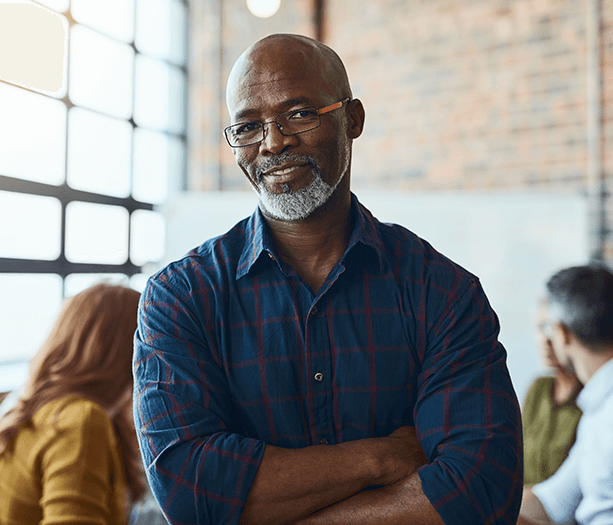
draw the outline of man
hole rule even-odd
[[[548,316],[549,335],[558,361],[570,371],[574,372],[585,386],[577,398],[577,404],[584,411],[578,427],[577,439],[567,459],[552,477],[530,488],[525,488],[519,524],[572,523],[583,525],[613,524],[613,274],[603,268],[582,266],[565,269],[552,276],[547,284]]]
[[[135,355],[135,416],[150,483],[171,524],[393,523],[456,524],[513,523],[517,518],[521,496],[522,462],[519,409],[505,363],[506,353],[497,340],[498,322],[476,278],[435,251],[431,246],[400,226],[379,224],[350,191],[351,142],[363,132],[364,110],[361,102],[353,97],[341,59],[327,46],[300,35],[272,35],[251,46],[236,62],[228,79],[227,102],[233,124],[224,131],[238,164],[259,195],[259,209],[223,236],[206,242],[153,277],[143,295]]]

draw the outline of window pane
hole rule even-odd
[[[163,134],[137,128],[134,133],[134,163],[132,196],[139,201],[160,204],[167,200],[169,183],[170,179],[181,179],[183,170],[185,153],[185,148],[181,139]]]
[[[126,42],[132,42],[134,38],[134,0],[72,0],[71,13],[76,21],[96,29],[110,36]]]
[[[66,143],[66,107],[64,103],[12,86],[0,82],[0,175],[22,178],[27,180],[57,185],[64,182]]]
[[[128,224],[129,212],[123,207],[77,202],[71,202],[66,208],[66,240],[65,249],[66,257],[69,261],[79,263],[122,264],[126,262],[128,255]]]
[[[185,128],[184,117],[184,99],[186,86],[185,77],[180,70],[161,61],[138,55],[136,60],[135,83],[135,96],[134,119],[139,126],[168,131],[175,133],[183,133]]]
[[[124,274],[71,274],[66,277],[64,285],[64,293],[66,297],[71,297],[92,286],[103,281],[115,284],[120,284],[126,286],[129,284],[128,276]]]
[[[137,0],[136,7],[136,26],[135,45],[140,52],[160,58],[169,60],[178,65],[186,65],[186,46],[187,12],[186,8],[180,0]]]
[[[69,0],[35,0],[40,4],[44,5],[54,10],[62,13],[68,10],[69,4]]]
[[[132,114],[132,95],[134,52],[130,46],[116,42],[82,26],[78,25],[72,28],[70,45],[71,67],[69,78],[69,95],[72,102],[76,105],[84,106],[106,114],[120,118],[130,118]]]
[[[130,258],[134,265],[141,266],[148,263],[160,261],[164,257],[165,243],[165,223],[163,215],[156,212],[144,210],[137,210],[132,213],[131,220],[131,235]]]
[[[0,191],[0,253],[0,257],[36,259],[43,260],[54,260],[60,255],[61,229],[61,206],[60,201],[54,198]]]
[[[76,189],[120,197],[128,197],[130,193],[130,174],[132,125],[126,121],[111,118],[77,107],[70,109],[68,121],[68,163],[67,180],[69,185]]]
[[[0,362],[5,361],[29,359],[36,353],[47,336],[61,307],[62,299],[62,280],[60,276],[51,274],[47,275],[35,274],[0,274]]]
[[[130,277],[129,286],[135,290],[141,293],[143,292],[148,279],[151,276],[148,274],[137,274]]]
[[[66,78],[68,31],[69,27],[67,18],[32,1],[20,0],[22,1],[0,2],[0,79],[59,98],[65,97],[66,92]]]
[[[0,418],[9,410],[14,407],[22,391],[28,376],[29,368],[29,360],[21,360],[19,361],[13,361],[5,363],[0,362],[0,392],[12,392],[2,402],[0,409]]]

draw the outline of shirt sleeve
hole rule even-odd
[[[264,450],[264,442],[241,436],[235,404],[231,401],[225,373],[207,334],[215,329],[215,322],[210,317],[210,305],[214,302],[203,288],[197,295],[176,279],[171,286],[159,279],[151,281],[142,296],[135,342],[134,368],[135,380],[134,417],[142,454],[151,488],[166,517],[171,524],[236,524],[239,520]],[[199,308],[204,308],[202,315],[193,313]]]
[[[519,513],[523,483],[523,453],[520,409],[506,365],[506,351],[497,339],[499,331],[498,320],[477,279],[453,284],[452,291],[447,293],[446,304],[427,331],[422,370],[418,378],[419,390],[414,412],[414,418],[418,436],[430,463],[418,470],[424,492],[447,525],[514,523]]]
[[[571,525],[575,524],[574,515],[582,499],[582,495],[580,487],[578,474],[579,470],[579,460],[577,447],[573,447],[568,457],[556,473],[548,479],[532,487],[532,491],[537,497],[543,506],[550,520],[556,524]]]
[[[49,445],[45,450],[41,463],[42,475],[42,489],[41,506],[43,510],[41,525],[54,523],[88,525],[109,525],[116,520],[116,509],[110,509],[109,504],[113,500],[111,482],[113,475],[113,449],[115,442],[112,436],[112,425],[102,409],[90,403],[73,403],[61,409],[53,429],[48,430],[53,433]]]

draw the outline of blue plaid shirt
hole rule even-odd
[[[418,470],[425,494],[447,524],[515,523],[521,500],[523,473],[520,412],[506,365],[506,352],[498,341],[499,323],[476,277],[435,251],[429,244],[401,226],[380,223],[352,196],[352,231],[348,248],[317,294],[277,254],[259,210],[220,237],[208,241],[151,277],[141,300],[134,361],[135,387],[134,413],[140,444],[152,489],[171,524],[238,524],[266,444],[295,448],[388,435],[402,425],[413,425],[430,463]]]

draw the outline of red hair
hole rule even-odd
[[[13,409],[0,420],[0,454],[5,453],[21,427],[31,424],[34,414],[44,405],[51,401],[70,395],[76,395],[87,398],[105,409],[112,423],[121,450],[129,492],[133,502],[141,497],[145,489],[140,456],[133,422],[129,395],[133,384],[131,366],[134,333],[136,329],[137,309],[140,294],[134,290],[123,286],[102,283],[91,287],[66,301],[46,341],[31,361],[29,377],[24,392]]]

